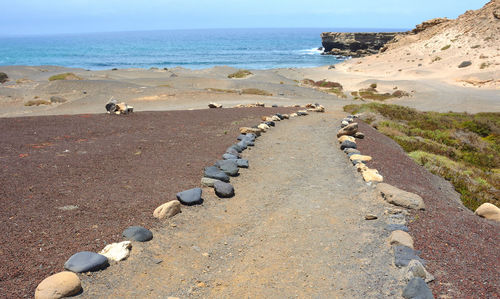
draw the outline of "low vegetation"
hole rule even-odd
[[[50,101],[42,100],[31,100],[27,102],[23,105],[26,106],[34,106],[47,105],[51,105],[51,103]]]
[[[451,46],[450,44],[447,45],[441,48],[442,51],[449,49]]]
[[[358,91],[351,92],[351,94],[355,99],[372,100],[380,101],[384,101],[391,98],[399,98],[407,96],[410,94],[406,92],[401,90],[397,90],[392,93],[379,93],[376,88],[377,88],[377,84],[376,83],[372,83],[368,88],[362,89]]]
[[[237,93],[237,90],[229,89],[210,88],[205,89],[212,92],[229,93]]]
[[[370,123],[382,133],[392,138],[408,153],[410,157],[433,173],[450,181],[461,195],[462,202],[470,209],[474,210],[483,203],[488,202],[500,206],[500,113],[480,113],[476,114],[454,113],[421,112],[411,108],[395,105],[388,105],[376,103],[357,105],[347,105],[343,109],[350,113],[358,113],[365,112],[364,120]]]
[[[332,93],[341,98],[347,98],[343,91],[343,86],[339,83],[325,80],[315,81],[311,79],[304,79],[303,81],[302,79],[302,84],[307,85],[318,88],[323,91],[328,93]]]
[[[248,70],[244,70],[244,69],[228,75],[228,78],[244,78],[253,74]]]
[[[51,76],[48,80],[50,81],[61,80],[82,80],[82,78],[78,76],[73,73],[65,73],[61,74]]]
[[[267,92],[267,91],[255,88],[245,88],[247,89],[242,89],[241,92],[243,94],[259,95],[264,96],[271,96],[274,94]]]

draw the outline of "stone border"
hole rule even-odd
[[[414,250],[413,245],[413,240],[406,225],[406,217],[410,213],[405,209],[425,209],[425,205],[422,198],[419,195],[404,191],[388,184],[383,183],[383,176],[379,174],[377,170],[368,168],[364,162],[371,161],[372,157],[364,155],[357,149],[356,139],[364,139],[364,134],[358,131],[358,124],[354,122],[356,115],[350,115],[341,121],[340,129],[337,133],[338,142],[340,143],[340,149],[346,153],[350,161],[361,174],[365,182],[371,186],[374,182],[378,198],[398,207],[393,209],[386,210],[385,213],[389,215],[390,223],[388,223],[385,229],[391,232],[387,242],[392,248],[394,256],[394,265],[401,270],[403,278],[407,284],[402,293],[402,297],[406,299],[421,299],[434,298],[430,289],[426,283],[433,281],[434,277],[424,267],[425,261],[419,257],[420,251]],[[376,215],[368,214],[364,216],[366,220],[371,220],[378,219]]]
[[[153,233],[144,227],[132,226],[124,230],[122,234],[126,241],[106,245],[104,249],[98,253],[84,251],[76,253],[67,260],[64,266],[68,271],[62,271],[47,277],[38,284],[34,294],[34,298],[60,298],[75,295],[83,292],[80,279],[75,273],[103,270],[109,266],[109,261],[119,262],[125,260],[130,254],[132,247],[131,241],[142,242],[150,241],[153,237]],[[316,103],[303,106],[295,105],[288,107],[305,108],[289,115],[277,113],[271,116],[262,116],[262,123],[252,127],[240,127],[240,134],[237,138],[239,142],[230,146],[219,160],[212,166],[207,167],[201,181],[201,187],[214,187],[215,194],[221,198],[229,198],[234,196],[234,188],[229,182],[229,176],[237,176],[240,168],[249,168],[249,161],[241,158],[241,153],[249,147],[255,145],[255,139],[275,126],[277,122],[301,116],[306,116],[311,112],[325,112],[324,107]],[[181,205],[190,206],[203,203],[201,188],[197,187],[177,193],[177,200],[170,201],[161,205],[154,210],[153,217],[160,219],[170,218],[181,212]],[[265,107],[264,103],[254,103],[256,104],[238,105],[233,108],[260,107]],[[222,108],[222,104],[210,103],[208,108]],[[271,107],[278,107],[276,104]]]

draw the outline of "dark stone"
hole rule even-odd
[[[205,167],[204,176],[207,177],[217,179],[225,182],[229,182],[229,176],[217,167],[215,166]]]
[[[243,140],[239,142],[235,145],[241,148],[243,150],[245,150],[247,147],[247,142]]]
[[[418,256],[420,252],[406,246],[402,246],[398,245],[399,246],[393,246],[394,255],[395,259],[395,265],[399,268],[408,266],[409,262],[414,259],[419,261],[424,265],[425,265],[425,261]]]
[[[284,118],[282,114],[278,113],[274,114],[279,118],[281,119],[279,120],[283,120]]]
[[[303,112],[299,112],[301,111],[297,112],[297,115],[300,116],[304,116],[309,115],[307,113]]]
[[[247,133],[246,136],[248,138],[252,141],[255,141],[257,137],[257,135],[252,133]]]
[[[240,158],[237,156],[232,154],[226,153],[221,157],[225,160],[236,159]]]
[[[471,61],[463,61],[463,62],[459,64],[458,68],[464,68],[469,66],[473,64],[472,63]]]
[[[235,148],[231,147],[229,147],[226,151],[227,154],[230,154],[236,156],[238,158],[240,158],[241,157],[239,153]]]
[[[8,81],[8,77],[6,73],[2,72],[0,72],[0,83],[4,83]]]
[[[75,254],[68,259],[64,264],[64,268],[70,271],[78,273],[92,271],[97,271],[105,268],[109,266],[108,259],[103,255],[92,252],[87,251],[83,251]]]
[[[235,144],[231,145],[228,149],[228,150],[232,148],[233,149],[237,151],[239,153],[240,153],[245,149],[241,147],[241,146],[237,144]],[[226,152],[228,152],[227,149]]]
[[[255,145],[254,141],[253,141],[249,139],[244,139],[241,141],[240,142],[246,146],[253,146]]]
[[[240,134],[237,138],[237,140],[241,140],[240,141],[246,138],[246,135],[244,134]]]
[[[388,32],[370,33],[362,32],[358,33],[354,32],[346,33],[348,32],[325,32],[321,34],[322,41],[322,45],[324,48],[324,54],[358,57],[378,53],[381,48],[388,42],[392,40],[397,33],[395,32]]]
[[[66,99],[62,97],[57,96],[53,96],[50,98],[50,102],[53,103],[62,103],[67,102],[67,99]]]
[[[341,143],[340,149],[343,150],[347,148],[351,148],[356,149],[357,147],[356,143],[353,142],[348,140],[346,140]]]
[[[186,205],[194,205],[203,203],[203,201],[201,197],[202,195],[202,189],[200,188],[194,188],[192,189],[183,191],[176,194],[177,199],[183,204]],[[225,175],[223,172],[222,172],[217,168],[213,166],[215,169]],[[205,176],[210,177],[206,175],[206,173],[205,172]],[[226,176],[228,180],[230,179]]]
[[[434,299],[432,292],[425,282],[421,277],[413,277],[409,282],[405,288],[402,295],[404,299]]]
[[[153,237],[153,235],[151,231],[143,227],[139,226],[131,226],[124,230],[122,234],[127,240],[142,242],[150,241]]]
[[[236,162],[238,167],[243,168],[249,168],[249,161],[246,159],[237,159]]]
[[[354,166],[360,163],[362,163],[362,161],[358,160],[353,160],[351,161]]]
[[[216,166],[226,174],[230,176],[237,176],[239,171],[239,169],[236,160],[219,160],[215,163],[215,167]]]
[[[349,155],[350,154],[360,154],[360,151],[356,149],[352,148],[347,148],[343,150],[345,151],[344,152]]]
[[[357,154],[358,155],[361,153],[351,152],[347,154],[348,157],[352,157],[350,156]]]
[[[271,127],[274,127],[275,126],[275,122],[273,121],[269,121],[265,122],[265,124]]]
[[[214,183],[214,187],[215,193],[216,195],[222,198],[229,198],[234,196],[234,188],[231,184],[219,181]]]
[[[388,224],[385,228],[385,230],[392,232],[392,231],[399,230],[407,232],[409,232],[409,230],[407,226],[399,224]]]
[[[114,113],[118,108],[116,104],[118,103],[114,100],[113,100],[111,101],[105,105],[105,109],[110,113]]]
[[[279,106],[277,104],[273,104],[272,106],[273,108],[277,108]]]

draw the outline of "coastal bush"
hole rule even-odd
[[[461,194],[461,198],[465,206],[472,209],[487,201],[500,207],[500,113],[493,112],[472,114],[464,113],[455,113],[421,112],[409,107],[376,103],[344,106],[344,110],[352,114],[362,113],[370,119],[380,132],[392,138],[418,163],[424,166],[430,171],[451,181],[457,191]],[[374,118],[379,121],[373,122]]]
[[[61,74],[51,76],[48,80],[50,81],[61,80],[82,80],[82,78],[78,76],[73,73],[65,73]]]
[[[244,94],[258,95],[265,96],[271,96],[274,94],[267,92],[267,91],[255,88],[245,88],[247,89],[242,89],[241,93]]]
[[[237,93],[237,90],[230,89],[226,89],[212,88],[207,88],[206,90],[214,92],[227,93]]]
[[[248,76],[254,74],[249,71],[249,70],[241,69],[243,70],[238,70],[237,72],[229,74],[228,77],[229,78],[244,78]]]
[[[447,45],[441,48],[442,51],[449,49],[451,46],[450,44]]]
[[[302,84],[311,86],[316,87],[323,91],[328,93],[332,93],[336,95],[340,98],[347,98],[347,97],[343,92],[343,87],[340,83],[336,82],[328,81],[324,79],[319,81],[315,81],[311,79],[302,79]]]
[[[50,101],[42,100],[31,100],[27,102],[23,105],[26,106],[35,106],[46,105],[50,105],[51,103]]]

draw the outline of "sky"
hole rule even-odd
[[[478,9],[488,2],[487,0],[305,0],[169,0],[17,0],[0,0],[0,35],[20,35],[128,31],[183,29],[234,28],[380,28],[409,29],[426,20],[437,17],[455,18],[469,9]]]

